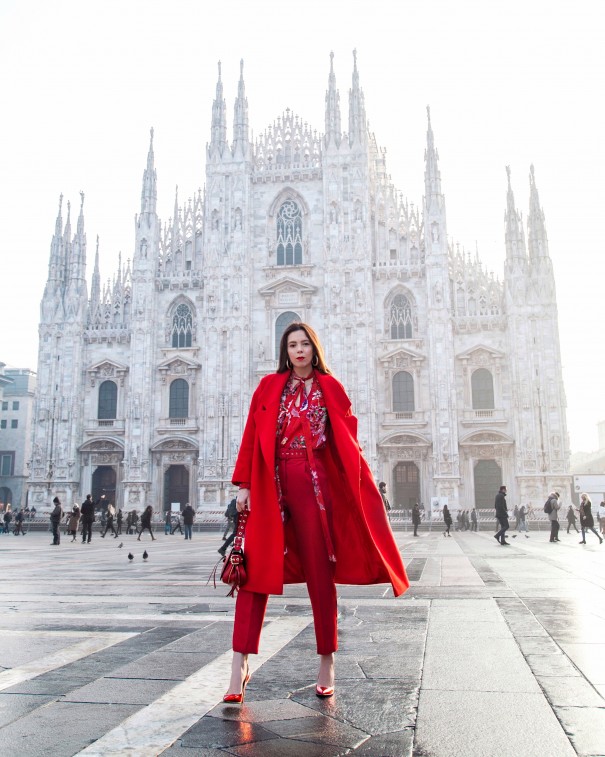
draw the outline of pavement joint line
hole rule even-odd
[[[217,688],[228,680],[230,675],[232,654],[231,649],[216,658],[147,706],[138,711],[77,754],[92,757],[155,757],[168,748],[188,729],[218,704],[217,699]],[[250,669],[252,674],[300,633],[312,622],[311,617],[278,617],[266,625],[263,631],[262,649],[258,655],[251,656]]]
[[[18,684],[57,669],[121,642],[138,635],[138,632],[95,632],[88,634],[89,638],[46,655],[42,659],[32,661],[23,665],[0,672],[0,691],[4,690]],[[61,635],[59,631],[56,635]]]

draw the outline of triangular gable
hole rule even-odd
[[[467,350],[456,355],[456,359],[463,360],[469,360],[475,362],[481,362],[481,359],[486,358],[493,360],[495,359],[500,360],[506,357],[505,353],[493,347],[482,344],[478,344]]]
[[[379,362],[386,366],[395,367],[404,367],[413,365],[415,363],[419,363],[425,360],[425,356],[410,348],[399,347],[387,353],[379,358]]]
[[[260,288],[259,293],[261,296],[270,297],[277,293],[294,292],[301,294],[313,294],[317,291],[317,287],[305,284],[288,276],[284,276]]]

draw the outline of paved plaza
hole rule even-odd
[[[207,757],[212,755],[332,757],[349,754],[383,757],[570,757],[605,754],[605,550],[593,536],[586,548],[579,545],[577,535],[562,532],[560,544],[550,544],[546,532],[517,537],[507,549],[498,545],[490,532],[443,534],[396,532],[412,584],[408,593],[396,600],[386,586],[339,587],[340,631],[336,695],[323,701],[313,694],[317,664],[311,615],[305,590],[297,586],[270,601],[260,655],[251,658],[253,672],[243,707],[221,704],[228,679],[233,605],[223,586],[205,585],[220,543],[220,531],[196,533],[192,542],[158,532],[156,542],[131,536],[102,540],[96,532],[89,546],[63,538],[60,547],[51,547],[48,532],[31,532],[24,537],[0,536],[1,589],[0,644],[0,754],[9,757],[92,755]]]

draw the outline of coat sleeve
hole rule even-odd
[[[252,463],[254,443],[256,435],[256,426],[254,416],[258,405],[259,399],[262,389],[263,384],[262,380],[253,395],[239,451],[232,478],[232,483],[237,486],[241,484],[250,484],[252,475]]]

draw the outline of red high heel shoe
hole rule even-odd
[[[316,685],[316,696],[322,698],[326,698],[330,697],[334,695],[335,690],[334,686],[323,687],[323,686]]]
[[[223,702],[230,704],[243,704],[245,697],[245,690],[248,683],[251,677],[249,670],[249,666],[247,666],[247,670],[245,678],[242,685],[242,689],[241,693],[233,694],[225,694],[223,697]]]

